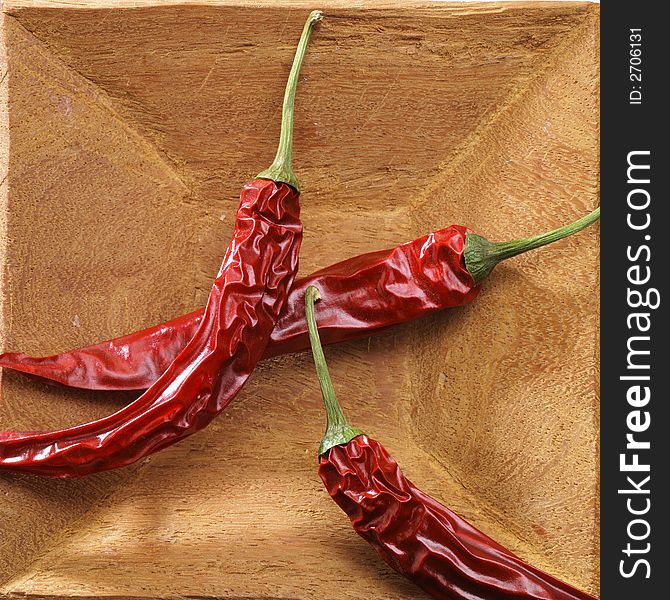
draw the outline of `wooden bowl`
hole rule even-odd
[[[125,333],[178,315],[203,304],[229,238],[240,186],[270,164],[275,152],[284,82],[309,4],[245,3],[50,2],[15,0],[4,4],[3,126],[2,329],[4,349],[46,355]],[[330,0],[321,3],[327,15],[312,39],[298,93],[294,165],[302,183],[305,230],[301,274],[358,253],[389,247],[452,223],[465,224],[496,242],[536,233],[580,217],[598,204],[598,5],[584,3],[447,4],[371,3],[360,9]],[[326,350],[339,396],[352,420],[388,447],[414,482],[525,559],[592,593],[598,588],[598,226],[497,268],[474,304],[396,328],[380,336]],[[422,593],[379,561],[326,494],[316,474],[316,450],[325,419],[311,357],[301,353],[260,364],[240,397],[207,430],[130,468],[72,481],[0,474],[0,594],[46,597],[367,598],[416,598]],[[2,375],[0,430],[41,429],[84,422],[116,410],[134,394],[92,393],[53,388],[5,371]]]

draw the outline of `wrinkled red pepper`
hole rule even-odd
[[[293,104],[298,77],[313,26],[321,17],[321,12],[313,11],[305,24],[288,81],[284,101],[281,136],[276,158],[272,166],[243,188],[232,238],[210,293],[202,320],[194,335],[163,374],[141,397],[113,415],[90,423],[56,431],[39,433],[0,433],[0,468],[10,470],[59,477],[79,476],[130,464],[203,428],[224,409],[242,387],[263,353],[286,299],[297,270],[302,228],[299,217],[299,187],[291,166]]]
[[[373,547],[382,560],[412,581],[433,597],[442,600],[532,600],[595,600],[592,596],[528,564],[431,497],[419,490],[404,476],[397,463],[379,442],[371,439],[347,421],[336,398],[319,338],[314,311],[314,301],[320,297],[316,287],[309,287],[305,295],[307,320],[314,358],[327,415],[327,428],[319,449],[319,474],[329,494],[348,516],[355,531]]]
[[[325,343],[333,343],[358,338],[386,328],[445,308],[463,305],[475,298],[479,291],[463,264],[466,227],[450,226],[392,249],[365,254],[333,265],[295,282],[264,354],[264,358],[307,349],[309,344],[304,316],[304,291],[311,283],[328,292],[328,297],[319,311],[319,323]],[[0,356],[0,366],[33,375],[72,387],[102,390],[127,390],[147,388],[162,374],[178,353],[189,341],[201,321],[203,310],[199,310],[141,331],[87,347],[44,358],[17,353],[7,353]]]
[[[305,350],[309,345],[304,315],[303,293],[309,285],[316,285],[326,295],[317,318],[324,343],[328,344],[356,339],[440,310],[463,305],[473,300],[479,292],[481,282],[499,259],[496,250],[505,252],[505,258],[550,242],[575,232],[597,219],[599,214],[597,210],[567,227],[543,235],[507,243],[492,244],[464,227],[453,225],[391,249],[361,255],[330,266],[296,282],[263,356],[268,357]],[[0,354],[0,366],[16,370],[72,387],[102,390],[146,389],[159,377],[191,338],[202,317],[201,309],[162,324],[105,342],[49,357],[33,357],[19,353]]]

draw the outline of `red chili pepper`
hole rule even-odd
[[[193,337],[160,378],[139,399],[112,415],[94,422],[57,431],[40,433],[0,433],[0,468],[59,477],[78,476],[127,465],[202,429],[222,411],[243,386],[263,352],[286,300],[298,266],[298,254],[303,232],[299,217],[299,186],[291,167],[292,124],[294,99],[299,73],[313,26],[321,17],[320,11],[313,11],[304,26],[286,89],[279,146],[274,164],[243,188],[233,235],[209,296],[202,321]]]
[[[545,235],[503,244],[492,244],[461,226],[453,225],[391,249],[365,254],[330,266],[296,282],[272,335],[264,357],[301,351],[309,347],[304,315],[303,293],[310,284],[324,291],[325,298],[319,311],[318,322],[324,343],[328,344],[355,339],[379,332],[393,325],[421,317],[443,309],[460,306],[472,301],[479,292],[481,282],[500,258],[498,252],[506,252],[503,258],[531,249],[577,231],[599,217],[599,209],[576,223]],[[191,338],[202,318],[201,309],[162,324],[108,341],[57,355],[41,358],[18,353],[0,354],[0,365],[75,388],[105,390],[146,389],[159,377]]]
[[[594,600],[592,596],[528,564],[431,497],[417,489],[402,473],[397,463],[380,443],[371,439],[347,421],[336,398],[319,338],[314,312],[314,303],[320,296],[316,287],[308,287],[305,296],[307,321],[313,353],[327,415],[327,428],[319,449],[319,474],[329,494],[349,517],[355,531],[368,542],[388,565],[411,580],[433,597],[443,600],[503,599]]]

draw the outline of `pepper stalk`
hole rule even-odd
[[[335,393],[320,339],[315,317],[315,302],[321,298],[319,291],[315,286],[309,286],[305,293],[306,318],[310,342],[316,369],[321,389],[327,417],[327,424],[326,431],[321,441],[318,452],[319,456],[324,455],[331,447],[347,444],[351,439],[364,434],[361,430],[349,423],[342,410]]]
[[[303,63],[311,33],[315,23],[323,19],[323,12],[316,10],[311,12],[304,26],[296,51],[287,82],[283,102],[281,127],[279,144],[275,158],[271,166],[257,175],[257,178],[269,179],[276,182],[283,182],[293,187],[296,191],[300,191],[298,180],[291,167],[295,95],[300,72]]]
[[[554,242],[578,232],[600,219],[600,206],[590,213],[574,222],[551,231],[531,237],[504,242],[494,243],[479,235],[470,233],[466,234],[466,243],[463,253],[466,269],[472,276],[476,285],[480,284],[500,262],[509,258]]]

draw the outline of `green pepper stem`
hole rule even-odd
[[[283,103],[279,145],[274,161],[270,167],[257,175],[258,178],[269,179],[276,182],[283,182],[288,184],[300,191],[298,180],[291,167],[294,117],[294,107],[296,90],[300,73],[313,27],[315,23],[322,19],[322,11],[315,10],[311,12],[304,26],[296,51],[292,67],[287,81]]]
[[[498,263],[504,260],[562,239],[586,228],[600,218],[600,206],[594,211],[572,223],[548,232],[534,236],[506,242],[493,243],[478,235],[467,233],[466,242],[463,254],[466,268],[478,286],[488,276]]]
[[[319,448],[319,457],[335,446],[348,443],[352,439],[363,434],[361,430],[351,425],[346,418],[336,397],[321,343],[316,322],[314,304],[321,297],[318,288],[309,285],[305,293],[306,317],[310,342],[317,374],[327,415],[327,427]]]

